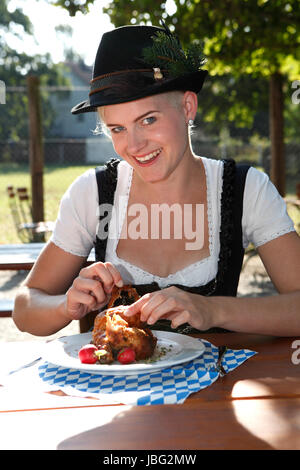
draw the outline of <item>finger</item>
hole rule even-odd
[[[90,290],[89,293],[94,296],[96,300],[98,305],[104,305],[108,302],[109,298],[110,297],[108,293],[106,293],[101,282],[95,281],[94,280],[95,284]]]
[[[120,273],[115,269],[111,263],[104,263],[98,262],[100,263],[95,263],[88,267],[81,270],[79,274],[80,277],[94,279],[102,283],[105,292],[109,294],[112,290],[115,283],[120,283],[121,278]]]
[[[85,314],[91,311],[96,309],[97,302],[94,296],[89,294],[82,291],[75,291],[67,295],[67,300],[66,304],[68,313],[73,319],[79,319]]]
[[[129,306],[128,307],[124,312],[125,316],[129,316],[129,317],[141,312],[141,308],[148,302],[151,296],[151,294],[146,294]]]
[[[93,295],[98,303],[102,303],[107,299],[107,295],[104,290],[102,284],[102,283],[97,280],[78,277],[74,280],[73,284],[73,288],[77,290],[78,291],[83,291],[86,293]]]
[[[95,277],[102,282],[103,287],[105,292],[109,295],[111,293],[114,286],[115,285],[119,286],[118,287],[123,285],[123,282],[121,276],[119,272],[112,264],[107,262],[108,263],[101,263],[100,265],[96,266],[97,274]]]
[[[113,264],[109,262],[105,262],[104,264],[110,273],[113,279],[115,285],[120,288],[123,287],[124,283],[120,273]]]
[[[171,313],[173,313],[176,308],[176,302],[174,298],[170,297],[166,298],[165,297],[162,301],[156,303],[155,305],[154,301],[150,308],[147,304],[147,309],[148,309],[145,314],[146,317],[147,315],[147,323],[151,325],[155,323],[161,318],[164,317],[164,318],[168,318]],[[141,314],[141,319],[144,314],[144,312],[143,311]],[[161,300],[161,298],[157,299]]]
[[[185,323],[189,323],[190,317],[190,315],[188,311],[184,310],[185,311],[176,312],[176,314],[168,316],[171,321],[171,327],[174,329],[181,325]]]

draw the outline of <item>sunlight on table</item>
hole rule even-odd
[[[109,406],[111,407],[88,408],[86,407],[74,409],[71,408],[63,410],[63,414],[60,410],[28,411],[21,413],[2,413],[1,418],[2,429],[6,431],[1,434],[0,449],[11,450],[19,449],[20,450],[38,450],[57,449],[61,442],[75,437],[81,434],[94,429],[105,426],[115,419],[122,418],[123,414],[131,409],[131,406]],[[47,418],[47,425],[45,429],[45,418]],[[60,424],[62,419],[63,425]]]
[[[296,412],[288,406],[290,401],[284,398],[276,398],[272,397],[271,386],[254,380],[238,381],[233,388],[232,393],[232,404],[235,416],[238,422],[249,432],[256,437],[265,442],[272,448],[286,450],[291,449],[295,450],[300,448],[300,410]],[[255,400],[255,396],[260,398]],[[244,400],[243,397],[249,397]]]

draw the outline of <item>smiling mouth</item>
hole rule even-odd
[[[162,149],[161,148],[157,150],[142,157],[133,157],[140,163],[147,163],[154,159],[161,153]]]

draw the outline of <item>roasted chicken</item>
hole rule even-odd
[[[92,340],[93,344],[99,349],[103,349],[104,353],[99,362],[108,364],[114,361],[119,351],[125,348],[132,348],[135,352],[136,361],[146,359],[152,356],[154,352],[157,340],[150,329],[146,327],[146,325],[141,322],[139,313],[129,318],[124,315],[124,311],[127,307],[123,305],[109,308],[104,311],[99,313],[95,319]],[[133,295],[136,301],[138,297],[135,290],[127,286],[125,292]],[[115,295],[114,302],[119,298],[121,294]],[[114,304],[111,299],[110,305]],[[132,293],[130,289],[135,291]]]

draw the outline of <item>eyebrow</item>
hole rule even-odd
[[[134,118],[134,122],[136,122],[150,114],[160,112],[157,110],[150,110],[136,118],[135,120]],[[110,123],[106,124],[107,127],[122,126],[119,124],[111,124]]]

